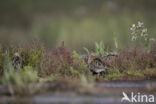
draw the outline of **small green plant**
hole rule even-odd
[[[44,83],[45,82],[53,81],[57,79],[57,76],[51,75],[49,76],[43,77],[39,77],[39,82],[43,83],[42,82]]]
[[[40,61],[40,59],[43,53],[44,49],[44,47],[35,43],[32,43],[34,44],[27,47],[26,46],[22,48],[21,49],[21,54],[23,61],[23,66],[31,66],[34,68],[32,69],[37,69]]]
[[[9,52],[7,50],[5,53],[5,64],[6,64],[4,68],[5,68],[4,73],[3,71],[3,76],[1,78],[1,82],[2,84],[7,86],[9,91],[10,91],[11,94],[19,94],[21,95],[33,93],[35,90],[34,88],[32,91],[32,87],[35,87],[33,86],[38,80],[37,71],[35,71],[31,68],[33,67],[25,66],[24,69],[19,69],[15,71],[12,64],[11,60],[9,56]]]
[[[104,79],[109,80],[111,79],[112,80],[118,79],[124,77],[124,74],[122,72],[121,73],[119,69],[111,69],[111,71],[110,69],[104,77]]]
[[[117,37],[115,34],[115,32],[113,37],[115,49],[118,50],[119,47]]]
[[[14,94],[19,95],[23,95],[30,94],[34,93],[35,89],[35,85],[34,87],[35,84],[38,80],[37,72],[31,69],[26,69],[25,67],[25,70],[21,69],[22,70],[13,71],[13,67],[11,63],[8,63],[8,70],[7,68],[4,72],[4,74],[2,78],[2,83],[8,87],[10,93],[14,95]]]
[[[103,42],[104,41],[100,41],[100,43],[95,42],[95,49],[94,50],[97,56],[103,55],[101,56],[107,56],[109,53],[108,49],[105,48]],[[84,47],[84,50],[88,53],[86,54],[90,55],[89,49],[88,49]],[[118,46],[118,44],[116,43],[117,48]]]
[[[75,77],[79,77],[80,75],[80,74],[77,69],[75,69],[72,67],[70,67],[70,76]]]
[[[104,45],[103,41],[100,41],[100,43],[95,42],[95,51],[97,56],[101,55],[104,56],[108,55],[109,53],[108,49],[105,48]]]
[[[90,52],[89,51],[86,47],[82,48],[86,51],[88,56],[90,55]]]

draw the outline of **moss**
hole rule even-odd
[[[113,80],[117,79],[122,78],[124,77],[124,73],[120,72],[119,69],[113,69],[115,70],[112,69],[108,71],[107,74],[104,75],[104,79],[109,80]]]
[[[144,70],[137,69],[135,70],[128,70],[124,72],[125,74],[125,75],[133,77],[140,77],[138,78],[144,77]]]
[[[117,79],[124,80],[134,80],[145,79],[156,78],[156,69],[154,68],[150,69],[144,69],[146,70],[139,69],[135,69],[131,70],[133,69],[129,70],[121,71],[117,69],[112,69],[107,72],[108,73],[103,76],[104,80],[119,80]]]
[[[156,78],[156,68],[149,68],[144,71],[144,75],[148,78]]]

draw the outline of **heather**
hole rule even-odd
[[[60,46],[52,49],[48,49],[41,45],[35,43],[29,46],[29,48],[25,46],[13,48],[3,48],[1,52],[0,62],[1,68],[1,78],[0,83],[5,85],[8,87],[10,94],[18,96],[23,96],[38,93],[40,92],[39,88],[44,88],[44,92],[51,88],[51,91],[56,91],[65,89],[63,85],[59,85],[59,82],[64,83],[69,83],[72,85],[67,87],[73,90],[79,86],[79,88],[84,88],[84,82],[87,83],[91,81],[112,80],[135,80],[148,79],[152,79],[156,77],[156,54],[155,56],[156,49],[156,45],[153,46],[151,50],[147,50],[142,48],[134,47],[126,47],[117,52],[118,55],[114,58],[111,58],[103,61],[109,66],[105,72],[98,75],[94,75],[90,70],[87,63],[88,57],[91,53],[87,56],[83,56],[74,51],[73,52],[66,47],[63,41]],[[20,54],[23,60],[22,68],[21,66],[15,72],[11,60],[13,56],[13,49],[17,50]],[[46,82],[57,83],[57,85],[52,87],[44,86],[44,83],[48,83]],[[105,53],[103,57],[103,55],[100,54],[96,56],[99,58],[105,57]],[[82,84],[77,85],[76,81]]]
[[[151,79],[151,80],[156,78],[156,46],[155,39],[148,34],[147,29],[144,25],[144,23],[139,21],[137,24],[133,24],[131,28],[131,34],[129,34],[131,42],[131,45],[127,46],[128,47],[119,48],[119,41],[114,34],[113,40],[114,48],[107,47],[103,42],[104,41],[99,42],[95,42],[94,50],[93,48],[92,52],[91,50],[85,47],[83,48],[85,54],[79,53],[75,50],[69,49],[64,41],[59,45],[55,47],[48,48],[43,45],[40,41],[33,41],[32,43],[20,45],[9,44],[4,46],[5,45],[0,45],[0,84],[5,85],[11,95],[20,96],[31,95],[49,90],[53,92],[57,91],[66,90],[71,90],[79,89],[75,91],[88,91],[93,86],[88,83],[99,82],[99,81],[124,80],[147,80]],[[47,84],[55,84],[52,86]],[[40,89],[45,89],[41,92]],[[85,89],[89,88],[88,90]]]

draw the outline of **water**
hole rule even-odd
[[[121,104],[121,98],[123,97],[122,92],[124,92],[129,96],[133,91],[136,95],[137,93],[149,95],[150,94],[154,95],[156,98],[156,81],[133,81],[129,82],[125,81],[112,81],[114,82],[110,82],[96,83],[95,82],[94,87],[92,92],[87,94],[76,94],[73,92],[71,93],[67,92],[55,93],[50,93],[38,95],[31,97],[18,98],[6,97],[0,97],[0,104],[14,104],[12,103],[19,104],[58,104]],[[128,104],[130,103],[126,102],[122,104]],[[153,104],[156,104],[156,100],[155,102]],[[1,87],[0,91],[2,88],[1,86],[0,89]],[[143,104],[145,103],[140,103]],[[153,103],[149,103],[151,104]]]

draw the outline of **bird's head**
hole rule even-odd
[[[19,53],[17,51],[15,54],[14,52],[14,57],[20,57]]]

